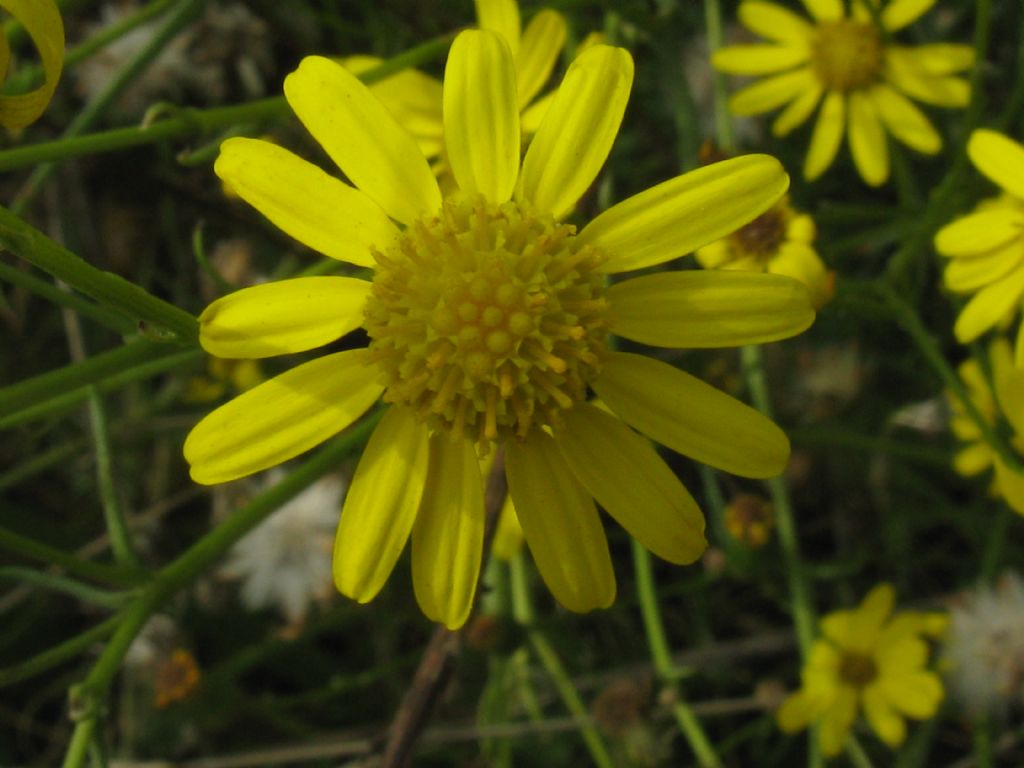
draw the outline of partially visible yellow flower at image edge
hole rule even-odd
[[[233,480],[291,459],[349,426],[381,398],[390,404],[364,450],[343,507],[333,556],[337,589],[362,603],[371,600],[383,586],[409,539],[415,596],[427,617],[455,628],[468,617],[481,566],[484,522],[483,486],[478,457],[502,443],[509,490],[525,539],[542,577],[560,604],[579,612],[610,605],[616,590],[610,555],[595,500],[642,544],[671,563],[692,563],[705,549],[704,519],[695,501],[643,435],[702,462],[739,475],[764,478],[783,471],[789,443],[780,429],[757,411],[655,358],[611,349],[609,332],[651,346],[675,348],[735,346],[786,338],[807,328],[815,316],[804,286],[776,275],[695,271],[647,274],[606,287],[606,276],[650,267],[692,251],[758,216],[785,193],[789,181],[778,162],[766,156],[739,157],[671,179],[609,208],[579,231],[561,221],[590,186],[611,150],[632,86],[633,61],[624,49],[597,45],[572,63],[523,159],[514,64],[504,39],[489,31],[464,31],[452,45],[445,71],[443,102],[445,149],[459,190],[446,199],[415,141],[355,75],[329,59],[308,56],[285,81],[285,96],[299,119],[354,185],[350,186],[277,145],[241,137],[225,140],[214,169],[244,199],[289,235],[328,256],[374,270],[373,281],[337,276],[297,278],[243,289],[215,301],[200,315],[201,343],[212,355],[255,359],[316,349],[364,326],[370,346],[327,354],[282,373],[213,411],[192,430],[183,447],[195,481],[208,484]],[[591,390],[615,415],[585,402]]]
[[[892,0],[879,9],[880,30],[865,2],[855,1],[848,15],[843,0],[802,0],[813,19],[809,21],[782,6],[760,0],[743,0],[738,13],[742,25],[771,42],[725,47],[713,53],[714,68],[732,75],[768,76],[736,93],[730,99],[730,108],[736,115],[754,115],[785,107],[773,123],[772,134],[782,138],[807,121],[821,103],[804,164],[804,177],[813,182],[833,163],[845,134],[856,167],[863,180],[874,187],[888,180],[890,168],[887,133],[908,147],[924,154],[936,154],[941,149],[942,139],[929,120],[910,99],[941,107],[965,107],[969,99],[969,84],[956,74],[972,67],[975,53],[970,45],[937,43],[908,47],[892,43],[888,37],[916,20],[933,6],[936,0]]]
[[[60,77],[63,66],[65,47],[63,21],[54,0],[0,0],[0,8],[8,12],[23,25],[37,50],[43,71],[43,83],[27,93],[0,95],[0,126],[10,129],[24,128],[39,118],[45,110],[53,95]],[[0,78],[8,73],[11,55],[5,34],[0,34]]]
[[[813,219],[807,214],[795,211],[786,196],[765,212],[727,237],[698,249],[695,255],[698,262],[705,268],[747,271],[762,271],[789,276],[803,283],[809,291],[814,309],[821,309],[834,295],[835,274],[826,268],[813,245],[816,229]]]
[[[944,273],[945,286],[956,293],[973,295],[958,316],[953,330],[959,342],[967,344],[1001,323],[1015,320],[1024,309],[1024,147],[1002,134],[988,129],[977,129],[968,140],[968,156],[979,171],[1004,191],[1000,196],[983,200],[972,213],[957,219],[940,230],[935,237],[935,249],[949,260]],[[1024,321],[1018,328],[1015,354],[1017,365],[1024,366]]]
[[[995,428],[1001,417],[1010,423],[1009,444],[1016,452],[1019,465],[1024,465],[1024,364],[1015,365],[1009,343],[1004,337],[995,337],[988,347],[988,365],[991,375],[990,381],[976,359],[970,357],[959,366],[958,372],[970,399],[987,423]],[[993,490],[1017,512],[1024,515],[1024,475],[1010,468],[997,451],[992,448],[960,399],[949,392],[947,396],[952,410],[950,428],[958,440],[966,444],[954,457],[953,465],[956,472],[965,477],[975,476],[994,468]]]
[[[944,613],[908,611],[892,613],[895,595],[892,585],[884,583],[872,589],[856,609],[831,612],[820,621],[821,637],[813,645],[801,674],[801,688],[784,700],[776,715],[778,724],[783,731],[792,733],[817,724],[822,752],[827,757],[835,756],[841,751],[860,711],[881,740],[891,747],[899,746],[906,737],[906,718],[925,720],[935,715],[944,695],[941,678],[928,668],[929,649],[925,637],[940,638],[948,626],[948,618]]]

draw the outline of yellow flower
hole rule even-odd
[[[562,14],[550,9],[541,9],[523,30],[517,0],[474,0],[479,28],[499,34],[509,46],[514,62],[517,98],[521,122],[521,134],[524,141],[536,132],[554,94],[539,95],[549,79],[565,43],[567,24]],[[400,124],[412,134],[424,155],[432,160],[435,173],[443,177],[448,169],[444,154],[444,127],[442,103],[442,83],[432,77],[413,69],[407,69],[371,85],[370,90],[393,113]],[[341,62],[356,74],[367,71],[383,62],[379,58],[368,56],[351,56]],[[589,37],[580,47],[580,52],[594,42]]]
[[[43,72],[43,83],[27,93],[11,95],[0,95],[0,125],[10,129],[23,128],[35,121],[43,112],[50,101],[59,80],[63,65],[65,45],[63,23],[58,9],[53,0],[0,0],[0,7],[7,11],[23,25],[39,54]],[[6,36],[0,33],[0,78],[8,72],[11,57]]]
[[[729,534],[739,542],[751,549],[759,549],[767,543],[774,525],[774,506],[761,496],[747,493],[741,493],[732,498],[726,506],[724,512],[724,523]]]
[[[787,196],[767,211],[729,236],[696,250],[696,259],[705,268],[768,272],[789,276],[802,282],[809,290],[814,307],[819,309],[832,298],[834,286],[834,273],[827,270],[813,246],[816,230],[813,219],[809,215],[796,212],[791,206]]]
[[[773,124],[773,134],[781,138],[806,121],[821,102],[804,168],[805,179],[816,180],[833,162],[845,131],[855,165],[862,178],[873,187],[884,183],[890,174],[886,132],[919,153],[936,154],[941,146],[941,138],[927,118],[907,97],[936,106],[963,107],[970,100],[967,80],[953,75],[973,66],[974,50],[968,45],[934,44],[909,47],[894,44],[889,37],[918,18],[935,4],[935,0],[892,0],[879,9],[869,10],[865,1],[853,1],[851,15],[846,13],[843,0],[803,0],[814,21],[810,22],[781,6],[759,0],[744,0],[739,9],[739,19],[747,27],[772,43],[726,47],[714,53],[712,62],[718,70],[737,75],[772,75],[734,94],[729,105],[736,115],[760,114],[787,105]]]
[[[890,617],[894,600],[894,589],[888,583],[873,588],[858,608],[830,613],[820,621],[821,638],[815,642],[802,672],[802,687],[785,700],[777,713],[778,725],[786,732],[796,732],[813,723],[820,725],[819,737],[823,753],[830,757],[839,753],[861,708],[872,728],[889,747],[899,746],[905,738],[905,718],[926,719],[934,715],[943,697],[942,682],[938,675],[927,669],[929,650],[923,636],[939,637],[948,626],[948,617],[938,613],[900,612]]]
[[[954,327],[956,338],[963,343],[969,343],[1001,321],[1015,317],[1021,311],[1024,300],[1024,147],[1001,134],[987,129],[973,131],[968,143],[968,156],[979,171],[1002,188],[1003,195],[982,201],[973,212],[952,222],[937,233],[934,245],[940,254],[950,258],[944,274],[945,285],[955,292],[974,295],[961,312]],[[1016,354],[1019,365],[1024,365],[1024,324],[1018,334]]]
[[[1009,422],[1012,429],[1010,441],[1024,464],[1024,365],[1015,366],[1009,344],[1003,337],[996,337],[989,346],[989,363],[991,371],[991,382],[975,359],[971,358],[961,364],[958,371],[969,397],[989,424],[995,427],[1001,415]],[[953,413],[950,424],[953,433],[960,441],[968,444],[954,456],[954,468],[958,474],[969,477],[977,475],[991,468],[995,468],[994,489],[1018,513],[1024,514],[1024,475],[1011,470],[985,439],[976,423],[968,414],[960,399],[950,395],[949,400]]]
[[[227,359],[211,356],[207,362],[207,375],[196,376],[190,379],[181,398],[187,402],[211,402],[219,399],[229,392],[233,394],[247,391],[265,380],[258,362],[254,360],[240,359]]]
[[[302,123],[355,186],[344,183],[282,148],[259,140],[233,138],[224,142],[214,170],[283,231],[328,256],[374,270],[372,281],[336,276],[298,278],[246,288],[214,301],[200,316],[202,346],[218,356],[256,358],[315,349],[363,325],[370,346],[336,352],[299,365],[223,405],[195,426],[183,447],[194,479],[202,484],[229,481],[285,461],[345,429],[382,396],[390,405],[365,448],[343,508],[335,547],[334,574],[339,591],[363,603],[378,594],[411,536],[414,590],[424,614],[453,628],[462,625],[470,609],[482,558],[483,488],[477,456],[503,443],[509,489],[525,538],[544,580],[561,604],[580,612],[610,605],[615,596],[615,576],[594,498],[638,540],[667,561],[691,563],[705,548],[703,517],[691,496],[639,431],[681,453],[733,473],[761,478],[781,472],[789,452],[785,435],[762,414],[650,356],[611,350],[608,333],[661,347],[710,347],[762,342],[798,334],[814,320],[804,286],[782,276],[694,271],[646,275],[607,287],[605,276],[659,264],[720,237],[763,212],[785,192],[788,180],[777,160],[764,156],[741,157],[672,179],[611,207],[580,230],[561,221],[592,183],[610,151],[628,100],[634,64],[625,49],[595,45],[571,65],[522,161],[515,71],[508,45],[495,33],[470,30],[457,36],[447,60],[443,100],[446,149],[459,190],[446,200],[415,141],[351,71],[323,57],[307,57],[285,81],[285,96]],[[615,417],[585,402],[589,389],[603,399]]]

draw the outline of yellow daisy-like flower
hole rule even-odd
[[[704,520],[695,502],[651,445],[630,427],[681,453],[733,473],[763,478],[783,470],[789,445],[782,431],[760,413],[657,359],[610,349],[608,333],[658,347],[717,347],[774,340],[800,332],[814,320],[807,292],[800,284],[781,276],[702,272],[650,274],[606,287],[606,276],[658,264],[695,249],[759,215],[784,193],[789,181],[778,162],[766,156],[742,157],[677,177],[615,205],[579,230],[561,220],[590,186],[610,151],[627,103],[633,75],[633,61],[625,49],[596,45],[573,62],[522,160],[515,68],[508,45],[495,33],[469,30],[456,37],[447,60],[443,98],[446,151],[459,190],[447,199],[414,140],[351,71],[323,57],[307,57],[285,81],[285,96],[299,119],[355,186],[349,186],[279,146],[236,137],[224,142],[214,169],[247,201],[288,234],[330,257],[374,270],[372,282],[341,276],[299,278],[242,289],[211,304],[200,317],[202,346],[218,356],[256,358],[314,349],[363,326],[370,346],[321,356],[269,380],[212,412],[194,428],[183,447],[195,481],[218,484],[264,469],[304,452],[351,424],[382,396],[390,405],[365,448],[341,514],[333,563],[338,590],[363,603],[378,594],[410,537],[416,598],[427,617],[458,628],[470,611],[482,557],[484,506],[478,454],[503,443],[509,489],[525,538],[544,580],[561,604],[578,612],[606,606],[615,598],[615,583],[608,547],[594,499],[652,552],[673,563],[691,563],[705,549]],[[591,389],[616,413],[614,417],[586,402]]]
[[[934,716],[943,697],[943,687],[939,675],[927,669],[929,650],[924,636],[940,637],[948,625],[948,617],[940,613],[900,612],[891,616],[895,591],[888,583],[873,588],[857,609],[835,611],[820,621],[821,638],[815,642],[802,672],[802,687],[786,699],[776,714],[779,725],[786,732],[796,732],[813,723],[820,726],[819,737],[823,753],[830,758],[840,752],[859,712],[863,710],[871,727],[886,744],[894,748],[903,742],[906,733],[905,718],[926,719]]]
[[[535,133],[554,93],[540,96],[541,91],[548,82],[565,43],[567,28],[565,16],[551,9],[541,9],[523,30],[517,0],[474,0],[479,28],[499,34],[509,46],[514,62],[517,98],[521,122],[521,134],[524,140]],[[432,160],[435,173],[442,176],[448,169],[443,157],[445,145],[441,82],[417,70],[407,69],[369,86],[372,93],[388,107],[402,126],[412,134],[424,155]],[[356,74],[367,71],[383,62],[379,58],[367,56],[351,56],[342,62]],[[580,51],[590,45],[586,41]]]
[[[786,106],[773,124],[773,134],[781,138],[806,121],[821,103],[804,167],[804,178],[815,180],[832,164],[845,132],[855,164],[862,178],[872,186],[882,185],[890,175],[886,133],[918,152],[935,155],[941,147],[941,138],[928,119],[908,97],[937,106],[964,107],[969,99],[969,82],[955,74],[970,69],[975,58],[971,45],[933,44],[910,47],[896,45],[889,38],[934,6],[935,0],[892,0],[879,9],[869,10],[867,1],[855,0],[848,15],[843,0],[802,0],[813,18],[811,23],[778,4],[756,0],[744,0],[738,11],[742,24],[771,43],[725,47],[714,53],[712,63],[718,70],[737,75],[770,76],[735,93],[729,104],[736,115],[754,115]]]
[[[1003,189],[1002,195],[982,201],[971,214],[957,219],[938,232],[935,239],[936,251],[950,259],[944,274],[945,285],[954,292],[974,295],[958,316],[953,332],[961,343],[969,343],[1001,321],[1015,317],[1024,307],[1024,146],[993,130],[979,129],[972,133],[967,148],[970,159],[979,171]],[[1017,337],[1016,355],[1019,364],[1024,365],[1024,324]]]
[[[995,427],[1001,415],[1012,427],[1010,442],[1024,464],[1024,365],[1015,365],[1009,343],[1003,337],[996,337],[989,346],[990,381],[976,360],[971,358],[960,364],[958,372],[970,398],[987,422]],[[955,436],[967,445],[954,456],[954,469],[962,476],[971,477],[995,468],[994,489],[1017,513],[1024,514],[1024,475],[1011,469],[985,439],[975,421],[968,414],[960,399],[950,395],[949,400],[953,413],[950,426]]]
[[[808,214],[795,212],[787,197],[762,214],[727,237],[696,250],[696,259],[704,268],[767,272],[789,276],[802,282],[809,290],[815,308],[819,309],[832,298],[834,286],[834,273],[826,269],[813,245],[816,232],[814,221]]]

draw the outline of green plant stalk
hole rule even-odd
[[[40,572],[29,568],[12,566],[8,567],[0,567],[0,578],[32,585],[73,596],[84,602],[111,609],[117,609],[123,604],[127,597],[125,593],[114,593],[88,585],[73,579]]]
[[[16,486],[28,478],[53,466],[68,460],[84,447],[84,441],[78,440],[64,441],[44,452],[34,454],[21,463],[0,474],[0,492]]]
[[[105,521],[115,561],[122,565],[130,567],[139,567],[140,563],[133,547],[116,485],[109,426],[108,420],[102,397],[95,386],[90,386],[88,390],[89,415],[96,461],[96,472]]]
[[[163,50],[182,28],[192,21],[204,4],[206,0],[183,0],[175,11],[147,43],[73,119],[63,133],[63,138],[71,138],[79,135],[91,127],[125,90],[149,65]],[[37,166],[19,192],[11,207],[12,212],[21,214],[42,187],[56,170],[58,164],[51,162]]]
[[[73,748],[94,730],[104,700],[127,650],[149,618],[176,593],[189,584],[220,558],[241,538],[282,505],[318,479],[332,470],[358,446],[368,438],[380,415],[380,411],[364,418],[354,427],[332,440],[284,480],[261,494],[197,542],[184,553],[158,572],[149,584],[120,614],[118,626],[97,661],[83,681],[72,690],[73,711],[81,712],[64,763],[65,768],[82,768],[85,754]]]
[[[675,673],[660,611],[656,586],[652,570],[650,553],[633,538],[632,546],[638,596],[647,639],[656,673],[660,679],[662,685],[673,694],[672,710],[678,726],[702,768],[720,768],[721,762],[699,721],[686,702],[675,678]]]
[[[109,26],[104,28],[91,37],[66,51],[64,66],[65,72],[82,61],[92,56],[127,33],[165,12],[177,0],[152,0],[154,1]]]
[[[206,109],[174,108],[173,117],[146,122],[142,125],[109,130],[88,135],[46,142],[0,151],[0,173],[40,163],[114,151],[172,140],[208,135],[239,123],[250,122],[259,123],[288,114],[287,103],[282,95],[238,105]],[[357,76],[365,83],[372,84],[405,69],[423,64],[438,58],[447,51],[454,35],[446,34],[422,44],[383,62],[378,66]]]
[[[94,385],[99,392],[105,393],[119,389],[129,383],[149,378],[171,370],[176,370],[202,358],[206,353],[200,349],[195,349],[164,356],[150,362],[138,364],[122,372],[107,376]],[[54,416],[69,411],[87,399],[91,387],[85,386],[21,409],[8,416],[0,417],[0,430],[7,429],[35,420]]]
[[[0,246],[77,290],[90,296],[101,304],[128,315],[155,334],[184,345],[196,345],[198,338],[198,323],[195,317],[181,309],[152,295],[140,287],[115,274],[98,269],[56,242],[5,208],[0,207]]]
[[[711,70],[714,96],[715,130],[720,149],[728,154],[736,151],[733,126],[728,104],[726,76],[713,68]],[[706,35],[708,44],[709,56],[723,46],[723,27],[721,9],[718,0],[704,0]]]
[[[579,724],[581,736],[594,764],[600,768],[614,768],[614,763],[599,731],[590,721],[590,716],[573,683],[556,653],[541,630],[534,625],[534,613],[527,582],[523,556],[520,551],[510,563],[513,617],[524,629],[531,648],[552,681],[563,703]]]
[[[927,362],[939,376],[945,385],[961,403],[970,417],[975,423],[985,441],[998,455],[1008,468],[1019,473],[1024,473],[1024,467],[1015,453],[1006,442],[986,420],[968,394],[960,378],[948,363],[934,340],[915,312],[892,287],[881,285],[878,290],[897,323],[905,330]]]
[[[873,764],[855,736],[851,734],[847,739],[845,746],[847,756],[850,758],[850,761],[854,768],[873,768]]]
[[[8,686],[42,673],[88,650],[97,642],[111,634],[117,626],[119,620],[118,616],[112,616],[103,622],[56,646],[40,653],[33,657],[17,665],[0,670],[0,688]]]
[[[61,567],[79,576],[118,586],[131,586],[137,584],[141,573],[123,568],[81,559],[62,550],[37,541],[0,526],[0,548],[27,558]]]
[[[66,393],[72,389],[98,384],[108,377],[125,372],[138,365],[181,355],[181,348],[155,343],[143,338],[137,338],[116,349],[98,354],[83,361],[21,381],[0,389],[0,415],[5,417],[21,409],[36,405],[49,399]]]
[[[793,510],[787,486],[783,478],[779,476],[766,480],[775,512],[777,533],[786,568],[795,628],[802,658],[807,660],[815,635],[814,626],[815,622],[810,593],[800,549]],[[746,383],[755,407],[768,418],[772,418],[772,407],[767,383],[764,372],[760,346],[749,345],[742,348],[741,353],[742,368]]]
[[[0,261],[0,282],[6,282],[24,289],[60,306],[66,307],[108,328],[121,335],[132,335],[137,329],[129,317],[97,304],[76,294],[61,290],[51,282],[41,279],[26,271]]]

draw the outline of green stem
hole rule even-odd
[[[0,548],[34,560],[62,567],[82,577],[120,586],[129,586],[138,583],[138,572],[81,559],[64,551],[0,527]]]
[[[40,572],[29,568],[11,566],[9,567],[0,567],[0,578],[32,585],[73,596],[84,602],[111,609],[119,608],[128,596],[96,588],[73,579]]]
[[[258,496],[197,542],[184,553],[157,573],[150,584],[120,615],[120,621],[110,641],[83,682],[74,688],[73,697],[84,715],[76,724],[72,744],[84,738],[83,733],[94,728],[102,705],[124,656],[136,636],[152,615],[177,592],[194,580],[221,557],[241,538],[282,505],[318,479],[334,469],[359,445],[365,441],[377,420],[377,414],[364,419],[355,427],[330,442],[282,481]],[[81,768],[85,756],[69,748],[64,764],[65,768]]]
[[[198,338],[198,322],[191,314],[150,294],[140,287],[115,274],[98,269],[65,248],[5,208],[0,207],[0,245],[19,257],[99,302],[134,318],[159,337],[167,337],[182,344],[194,345]]]
[[[64,71],[68,70],[84,60],[92,56],[134,29],[142,25],[166,11],[176,0],[155,0],[144,7],[101,30],[87,40],[67,50],[64,63]]]
[[[97,304],[76,294],[61,290],[51,282],[39,278],[24,270],[0,261],[0,280],[25,289],[55,304],[72,309],[79,314],[107,327],[121,335],[130,335],[137,330],[132,320],[122,314]]]
[[[92,648],[94,644],[111,634],[118,625],[119,617],[113,616],[88,630],[15,666],[0,669],[0,687],[8,686],[42,673]]]
[[[46,142],[0,151],[0,172],[52,161],[119,150],[132,147],[211,134],[239,123],[250,122],[259,123],[288,114],[287,103],[282,95],[244,104],[203,110],[188,108],[174,108],[173,117],[147,122],[142,125],[115,129],[79,137]],[[371,84],[405,69],[423,64],[438,58],[446,52],[453,38],[451,33],[424,43],[383,62],[379,66],[358,75],[364,83]]]
[[[873,768],[872,762],[857,739],[851,733],[846,742],[846,753],[855,768]]]
[[[726,76],[712,68],[712,81],[714,96],[715,124],[716,136],[721,150],[727,153],[732,153],[736,150],[733,126],[728,104]],[[704,0],[706,36],[710,55],[723,46],[723,25],[719,0]]]
[[[780,476],[766,480],[776,515],[776,528],[786,568],[795,628],[802,656],[806,661],[814,640],[814,615],[810,593],[800,550],[795,518],[787,486],[784,479]],[[756,346],[744,346],[741,353],[742,366],[745,380],[755,407],[767,417],[772,418],[772,407],[760,347]]]
[[[527,583],[525,565],[520,551],[510,563],[512,587],[513,615],[516,621],[524,627],[530,646],[552,681],[563,703],[579,724],[581,736],[594,764],[600,768],[614,768],[614,763],[598,730],[590,721],[590,716],[573,683],[556,653],[541,630],[533,624],[534,613]]]
[[[105,521],[115,561],[121,565],[131,567],[138,567],[140,563],[133,547],[116,485],[111,446],[109,424],[102,398],[96,387],[89,388],[89,412],[96,462],[96,472]]]
[[[142,338],[137,338],[116,349],[95,355],[83,361],[21,381],[0,390],[0,413],[5,417],[21,409],[30,407],[67,393],[73,389],[99,384],[109,377],[125,372],[136,366],[181,355],[180,348],[152,342]]]
[[[721,762],[698,720],[686,702],[675,679],[676,675],[661,616],[650,556],[647,550],[635,540],[632,540],[634,565],[637,581],[637,591],[647,639],[656,672],[663,686],[673,694],[672,711],[678,725],[702,768],[720,768]]]

